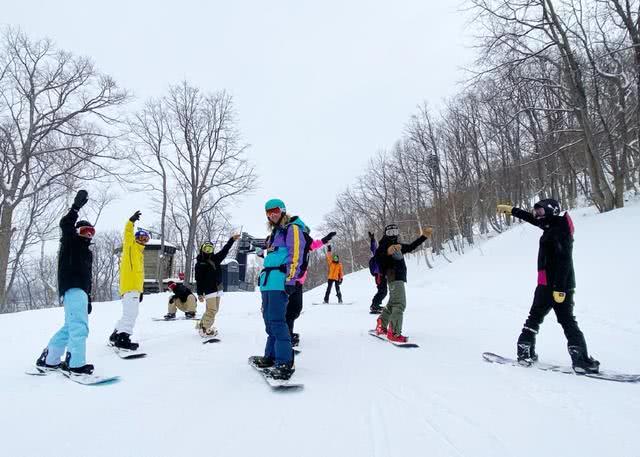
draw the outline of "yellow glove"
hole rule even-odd
[[[511,211],[512,213],[513,206],[504,204],[500,204],[498,205],[497,206],[497,211],[508,215],[511,215]]]
[[[553,291],[553,298],[556,303],[563,303],[565,300],[566,294],[563,292]]]
[[[433,228],[429,227],[427,228],[422,230],[422,235],[428,238],[430,238],[431,237],[433,232]]]

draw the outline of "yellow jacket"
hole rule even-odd
[[[343,272],[342,263],[340,262],[337,263],[333,261],[333,255],[331,252],[327,252],[326,257],[328,265],[328,279],[338,281],[342,280],[343,276]]]
[[[144,280],[144,245],[136,243],[134,236],[134,223],[128,220],[125,226],[121,259],[120,264],[120,296],[128,292],[136,291],[142,293]]]

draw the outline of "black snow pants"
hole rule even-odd
[[[586,342],[583,334],[579,327],[573,312],[574,304],[573,298],[574,294],[573,290],[567,291],[564,303],[556,303],[552,295],[553,291],[550,287],[543,285],[538,285],[535,291],[534,300],[527,319],[518,340],[518,344],[523,343],[529,343],[535,348],[536,335],[542,322],[547,314],[553,309],[566,337],[568,346],[577,346],[584,349],[587,354]]]
[[[342,298],[342,295],[340,290],[340,286],[339,282],[335,280],[329,279],[327,285],[327,287],[324,299],[325,302],[328,302],[332,286],[335,282],[336,291],[336,295],[341,302]]]
[[[375,277],[377,287],[377,291],[372,300],[371,306],[381,306],[382,303],[387,294],[387,281],[386,276],[378,273]]]
[[[286,313],[286,320],[289,330],[290,336],[293,338],[294,321],[300,316],[303,306],[303,287],[301,283],[296,282],[295,286],[287,286],[286,290],[289,296]]]

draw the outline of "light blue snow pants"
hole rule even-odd
[[[88,326],[88,297],[85,291],[79,288],[73,288],[66,291],[63,298],[63,303],[65,315],[65,321],[63,327],[50,339],[48,346],[48,352],[46,363],[50,365],[59,364],[64,353],[66,348],[68,354],[70,354],[69,366],[72,368],[83,367],[86,363],[86,339],[89,333]]]

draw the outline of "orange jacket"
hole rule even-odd
[[[343,269],[341,261],[337,263],[333,261],[333,255],[331,252],[327,252],[326,257],[328,265],[328,280],[334,280],[338,281],[342,280],[343,276]]]

